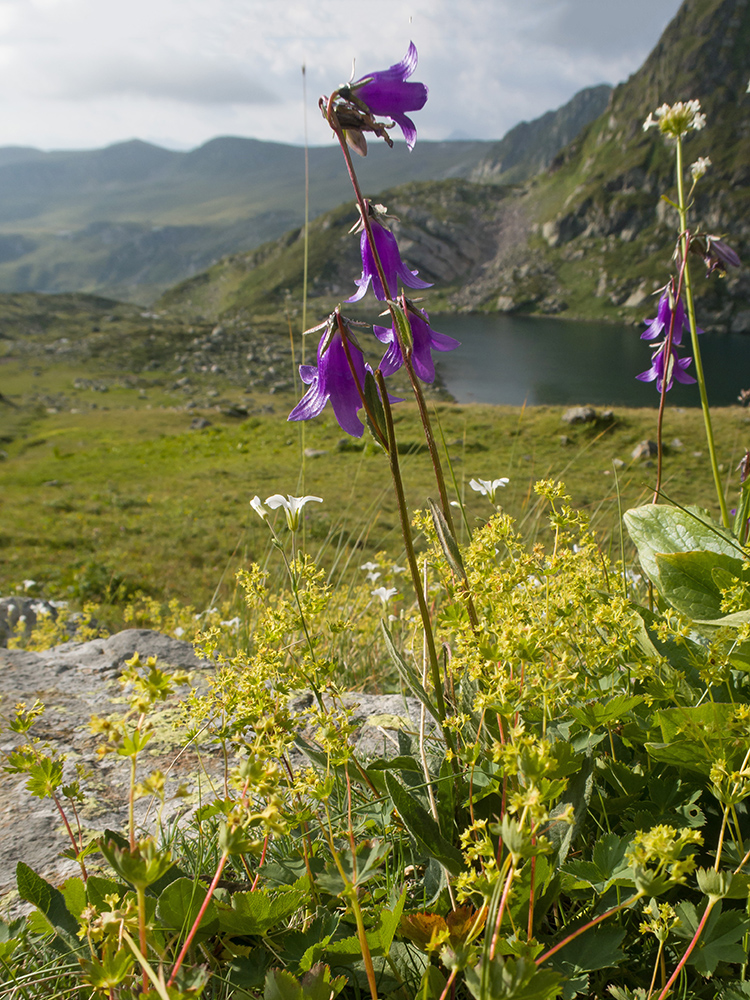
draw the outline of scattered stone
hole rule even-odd
[[[315,458],[323,456],[329,453],[327,449],[304,448],[304,456],[307,458]]]
[[[692,452],[692,456],[695,458],[701,458],[703,457],[703,453],[701,450],[697,450]]]
[[[613,459],[612,462],[613,468],[620,469],[624,467],[626,463],[618,457]]]
[[[562,416],[562,421],[572,425],[582,423],[588,423],[596,421],[598,416],[596,411],[593,407],[587,406],[578,406],[567,409]]]
[[[631,453],[632,460],[646,459],[658,455],[658,446],[656,442],[649,440],[643,440],[637,444]]]
[[[684,446],[683,442],[677,437],[670,442],[670,447],[676,450],[681,450]]]
[[[564,435],[560,435],[559,441],[561,446],[566,447],[573,443],[571,438],[567,435],[563,434]]]
[[[615,419],[615,415],[613,409],[609,409],[602,411],[598,418],[600,422],[611,423]]]
[[[206,418],[201,416],[193,418],[190,424],[190,429],[195,430],[201,430],[211,426],[212,422]]]
[[[221,411],[224,415],[231,418],[242,419],[246,418],[249,414],[248,408],[241,405],[230,405],[222,408]]]
[[[496,305],[497,311],[503,313],[507,313],[512,312],[515,307],[514,299],[510,296],[502,295],[498,297]]]

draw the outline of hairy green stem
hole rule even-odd
[[[389,458],[407,559],[423,624],[432,679],[436,701],[436,705],[446,742],[450,749],[454,749],[452,735],[445,725],[446,711],[442,681],[428,607],[425,599],[412,539],[409,515],[404,493],[400,470],[393,417],[383,374],[378,370],[375,375],[383,405],[389,444]]]

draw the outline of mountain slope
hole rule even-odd
[[[222,136],[188,153],[178,153],[135,140],[99,150],[44,152],[16,147],[0,148],[0,291],[89,291],[137,301],[149,301],[174,282],[201,271],[226,254],[256,247],[302,222],[304,214],[304,150],[293,146]],[[410,155],[402,142],[390,150],[382,143],[370,143],[368,157],[358,163],[363,187],[370,196],[409,180],[426,181],[467,177],[479,169],[493,172],[501,144],[478,142],[420,142]],[[526,122],[512,141],[515,173],[528,177],[564,144],[572,115],[594,117],[592,101],[586,95],[543,117],[543,131]],[[313,218],[341,203],[348,193],[337,146],[310,149],[310,211]]]
[[[407,264],[437,286],[424,294],[429,308],[559,314],[575,317],[639,320],[652,308],[649,295],[667,280],[676,233],[676,214],[661,197],[674,197],[673,152],[655,130],[643,133],[642,122],[661,103],[700,97],[708,116],[708,128],[686,140],[687,162],[710,154],[714,166],[698,187],[693,227],[728,235],[743,259],[750,251],[750,95],[746,94],[750,45],[750,5],[747,0],[686,0],[641,69],[613,92],[607,109],[554,158],[547,172],[514,189],[449,179],[439,184],[412,184],[387,192],[380,197],[401,220],[394,228]],[[186,309],[188,300],[211,316],[238,309],[262,314],[285,297],[298,300],[301,293],[301,241],[295,232],[250,254],[238,255],[171,292],[164,300]],[[356,238],[344,239],[344,216],[335,213],[317,221],[310,268],[314,308],[323,311],[348,294],[360,269]],[[750,333],[750,274],[746,267],[726,279],[706,280],[694,269],[704,328]],[[496,150],[494,162],[486,158],[480,176],[494,178],[511,169]],[[353,206],[345,217],[347,222],[357,220]]]

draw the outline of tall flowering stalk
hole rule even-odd
[[[362,273],[354,280],[358,290],[346,301],[359,302],[371,289],[377,300],[385,303],[392,319],[390,328],[374,327],[375,335],[387,348],[375,373],[368,366],[349,322],[337,308],[322,326],[323,333],[317,352],[317,366],[301,365],[300,376],[309,389],[289,415],[289,420],[306,420],[318,415],[330,401],[341,428],[356,437],[365,431],[358,414],[361,409],[372,432],[388,456],[398,506],[406,555],[422,620],[438,714],[443,724],[447,716],[441,675],[428,606],[423,591],[411,533],[410,516],[405,500],[389,394],[384,380],[403,366],[408,376],[417,403],[433,465],[440,498],[440,512],[435,514],[451,539],[451,551],[458,550],[444,475],[420,381],[430,383],[436,378],[432,350],[447,351],[459,346],[458,342],[432,329],[428,314],[405,297],[403,286],[419,290],[430,286],[403,262],[384,207],[372,204],[363,196],[349,150],[366,155],[366,133],[371,133],[392,145],[388,130],[398,124],[410,150],[417,140],[416,127],[407,113],[422,109],[429,92],[424,84],[409,80],[417,67],[417,51],[412,42],[403,60],[386,70],[370,73],[320,99],[319,107],[339,142],[358,205]],[[476,626],[477,618],[466,585],[464,590],[470,621]],[[442,726],[448,747],[453,745],[451,732]],[[376,115],[390,119],[390,123],[377,120]]]
[[[739,258],[720,238],[702,234],[691,234],[688,228],[688,208],[695,186],[711,165],[709,158],[699,157],[691,166],[692,185],[686,198],[683,141],[691,131],[699,131],[705,127],[706,119],[696,99],[671,105],[665,104],[649,115],[643,126],[645,131],[655,127],[675,145],[677,190],[677,208],[679,215],[679,232],[677,253],[680,263],[677,288],[671,279],[660,301],[657,316],[643,335],[644,339],[650,339],[667,329],[666,340],[658,346],[650,369],[637,377],[643,380],[656,380],[661,397],[659,416],[659,463],[655,500],[660,488],[662,451],[661,431],[665,396],[674,380],[698,382],[710,461],[723,524],[729,529],[730,520],[719,471],[698,335],[702,332],[697,326],[689,260],[690,251],[702,256],[709,272],[739,265]],[[678,357],[675,348],[681,344],[682,330],[689,327],[696,375],[695,380],[684,372],[691,359]],[[684,287],[686,311],[680,295]]]

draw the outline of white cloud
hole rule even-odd
[[[136,0],[3,0],[0,4],[0,90],[5,94],[0,122],[0,145],[29,144],[46,148],[96,146],[135,136],[168,136],[171,144],[195,145],[215,135],[232,133],[282,141],[302,141],[301,65],[307,66],[308,112],[311,142],[328,142],[329,134],[317,111],[317,97],[348,79],[355,56],[357,76],[400,60],[411,38],[421,52],[417,78],[428,84],[431,98],[416,120],[422,138],[441,139],[455,133],[494,139],[520,120],[532,118],[567,101],[580,88],[602,82],[616,83],[638,67],[679,5],[679,0],[554,0],[462,0],[370,0]]]

